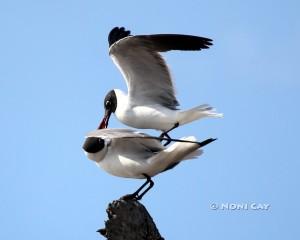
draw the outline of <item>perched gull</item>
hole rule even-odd
[[[178,109],[179,103],[175,96],[175,92],[168,66],[159,52],[164,52],[172,50],[182,50],[186,51],[208,49],[212,44],[212,40],[208,38],[187,35],[173,34],[138,35],[134,36],[130,35],[130,31],[126,31],[123,27],[120,28],[116,27],[111,30],[108,37],[109,45],[109,55],[122,74],[126,82],[128,90],[127,94],[118,89],[111,90],[106,96],[104,100],[105,114],[98,128],[100,129],[107,128],[111,113],[115,113],[116,117],[125,124],[135,128],[144,129],[154,129],[163,131],[162,136],[168,136],[168,132],[181,125],[206,117],[220,117],[223,115],[216,112],[210,105],[204,104],[191,109],[182,111]]]
[[[192,136],[179,139],[178,140],[174,139],[176,142],[167,148],[160,143],[161,137],[155,137],[129,129],[99,129],[91,132],[87,134],[83,147],[84,150],[88,158],[96,162],[97,165],[110,174],[121,177],[141,179],[145,178],[148,180],[134,193],[126,196],[130,198],[141,199],[143,196],[154,184],[151,178],[156,175],[172,168],[182,161],[185,160],[194,158],[200,155],[202,151],[200,148],[216,140],[211,138],[201,142],[196,142],[196,138]],[[139,192],[149,183],[150,184],[146,190],[142,193]]]

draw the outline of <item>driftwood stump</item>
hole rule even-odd
[[[105,229],[100,229],[97,231],[109,240],[163,240],[152,218],[146,209],[139,201],[133,200],[123,200],[119,199],[121,200],[116,200],[109,204],[107,209],[108,219],[105,223]]]

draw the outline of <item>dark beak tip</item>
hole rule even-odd
[[[111,113],[110,111],[106,111],[105,114],[105,115],[102,120],[98,128],[99,129],[104,129],[108,127],[108,123],[110,118]]]
[[[98,129],[102,129],[106,128],[106,125],[104,119],[103,119],[98,128]]]
[[[108,124],[107,116],[105,116],[102,120],[98,128],[99,129],[103,129],[107,128]]]

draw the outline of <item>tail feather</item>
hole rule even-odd
[[[203,104],[194,108],[184,111],[179,112],[178,115],[178,119],[179,125],[187,124],[187,123],[200,119],[207,117],[221,118],[224,115],[221,113],[217,113],[215,108],[214,108],[207,104]]]
[[[203,150],[202,149],[198,149],[185,156],[182,160],[189,160],[198,158],[199,156],[203,154]]]
[[[168,147],[164,150],[155,155],[146,161],[150,164],[147,167],[147,174],[152,177],[160,172],[166,171],[173,168],[183,160],[194,159],[201,155],[203,151],[201,147],[206,145],[215,140],[211,138],[204,141],[200,143],[181,142],[177,142]],[[186,137],[180,138],[181,140],[196,141],[198,140],[193,136],[189,136],[191,137]]]
[[[197,149],[189,153],[180,160],[180,161],[174,162],[167,166],[162,172],[169,170],[173,168],[178,165],[181,161],[185,160],[190,160],[198,158],[203,152],[203,150],[201,149]]]

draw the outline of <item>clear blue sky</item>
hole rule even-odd
[[[1,111],[0,226],[0,239],[79,239],[102,239],[95,231],[104,225],[106,207],[109,202],[135,190],[142,182],[138,180],[124,179],[108,175],[85,157],[81,148],[85,133],[96,128],[103,114],[102,103],[107,91],[114,88],[126,89],[122,77],[108,56],[107,34],[113,26],[126,26],[133,34],[168,33],[194,34],[214,39],[214,46],[209,50],[185,53],[173,52],[165,55],[175,79],[179,99],[183,109],[208,102],[226,115],[223,119],[209,119],[192,123],[173,132],[173,136],[179,137],[193,135],[200,139],[217,136],[218,141],[206,147],[204,155],[198,159],[183,163],[173,170],[155,177],[155,187],[142,201],[156,221],[162,235],[167,239],[252,239],[296,239],[300,237],[299,224],[300,211],[299,178],[299,116],[300,89],[299,58],[300,28],[299,1],[170,1],[69,1],[11,1],[0,2],[0,107]],[[270,210],[210,210],[211,203],[266,203],[271,205]],[[114,118],[111,122],[110,127],[124,127]]]

